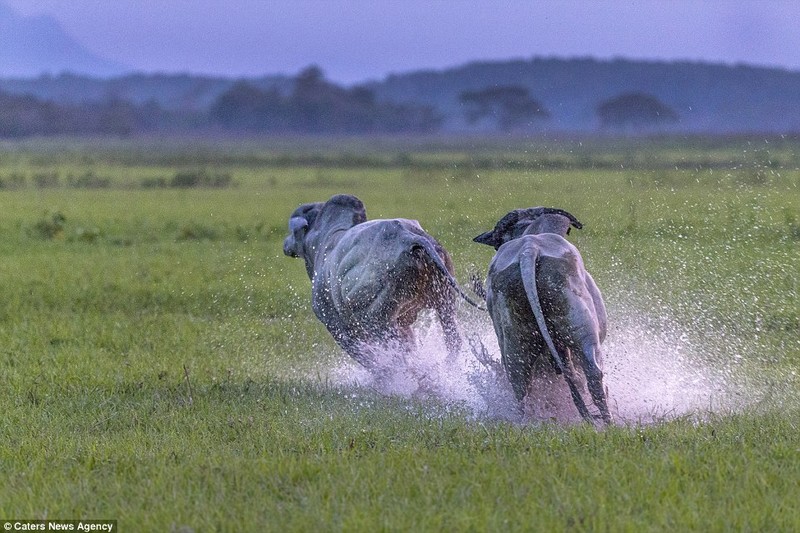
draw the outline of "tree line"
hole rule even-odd
[[[445,118],[430,106],[378,101],[372,89],[362,86],[345,88],[328,81],[318,67],[312,66],[303,70],[292,80],[291,89],[282,91],[277,88],[262,88],[245,81],[238,81],[218,96],[206,110],[166,110],[154,101],[136,104],[118,98],[100,102],[73,104],[52,102],[27,95],[17,95],[0,92],[0,137],[9,138],[61,135],[108,135],[127,136],[141,133],[207,131],[218,132],[326,134],[427,133],[439,131]],[[523,87],[511,85],[494,85],[481,90],[461,92],[459,96],[464,122],[470,127],[497,131],[536,130],[546,124],[552,114]],[[678,121],[678,114],[649,94],[627,93],[598,104],[596,112],[600,127],[607,129],[647,129]]]
[[[244,81],[236,83],[227,91],[218,97],[209,110],[209,118],[211,122],[228,128],[256,132],[281,132],[323,134],[426,132],[436,131],[442,119],[430,108],[425,106],[403,105],[376,101],[373,91],[360,86],[350,89],[343,88],[326,80],[318,67],[310,67],[297,74],[291,92],[285,96],[276,89],[260,89]]]

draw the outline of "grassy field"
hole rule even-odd
[[[0,144],[0,519],[116,518],[122,531],[521,531],[795,531],[800,525],[800,141],[788,139],[676,139],[605,141],[346,140],[268,140],[219,143],[179,141],[34,141]],[[381,394],[372,387],[353,385],[346,372],[360,375],[313,316],[309,303],[310,285],[301,262],[282,256],[287,216],[299,203],[324,200],[338,192],[354,193],[365,202],[369,218],[417,218],[452,254],[460,281],[486,269],[493,251],[470,241],[512,208],[542,205],[566,208],[584,222],[585,229],[570,236],[605,295],[610,315],[609,374],[622,367],[629,373],[609,386],[628,422],[599,432],[583,425],[513,424],[455,395],[424,398]],[[486,318],[462,306],[463,323],[488,332]],[[632,406],[643,398],[681,407],[645,418],[654,404]],[[689,407],[677,401],[691,394],[699,401]]]

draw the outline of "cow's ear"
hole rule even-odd
[[[305,217],[301,216],[292,216],[289,221],[289,228],[292,233],[309,225],[308,221]]]
[[[474,238],[473,241],[482,244],[488,245],[497,248],[499,247],[498,240],[496,237],[494,229],[481,234]]]
[[[354,195],[346,194],[340,194],[332,196],[326,203],[326,206],[331,206],[337,210],[337,212],[348,211],[352,213],[352,224],[355,225],[365,222],[367,219],[366,210],[363,202]]]
[[[290,232],[298,242],[302,237],[303,233],[309,225],[308,220],[304,217],[292,217],[289,221],[289,228]]]
[[[360,224],[367,221],[366,209],[363,203],[358,199],[358,206],[354,208],[353,221],[354,225]]]
[[[300,205],[290,216],[290,230],[293,234],[296,229],[304,224],[308,226],[313,226],[315,220],[323,205],[320,201],[313,203],[308,203]]]

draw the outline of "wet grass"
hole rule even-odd
[[[569,141],[527,147],[475,146],[479,164],[468,164],[473,143],[427,147],[404,140],[398,146],[368,144],[355,165],[340,154],[360,154],[355,140],[342,144],[221,147],[162,146],[154,155],[135,143],[107,146],[14,144],[0,147],[0,178],[15,175],[15,186],[0,189],[0,461],[0,518],[113,518],[126,530],[581,530],[793,530],[799,528],[800,340],[800,173],[795,167],[800,144],[780,143],[775,164],[744,152],[743,140],[588,146]],[[352,192],[366,201],[369,217],[415,217],[452,252],[460,281],[487,266],[492,251],[470,241],[512,207],[556,205],[576,214],[587,227],[571,236],[604,292],[616,324],[627,318],[615,311],[626,306],[653,319],[650,326],[658,335],[686,334],[705,348],[696,355],[705,366],[725,368],[754,391],[746,407],[678,417],[648,426],[614,427],[600,433],[585,426],[519,425],[479,418],[462,406],[392,397],[316,379],[316,370],[334,365],[342,357],[309,309],[309,283],[300,262],[283,257],[281,247],[287,214],[301,202],[323,200],[336,192]],[[147,188],[143,180],[174,176],[188,168],[203,176],[231,176],[230,187]],[[103,187],[69,187],[67,175],[108,177]],[[488,164],[524,158],[560,160],[560,165]],[[50,172],[60,175],[59,183],[43,188],[32,176]],[[713,159],[708,168],[675,163]]]

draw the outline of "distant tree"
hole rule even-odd
[[[245,82],[239,82],[217,98],[208,111],[212,121],[230,128],[267,132],[290,132],[318,134],[429,131],[437,128],[441,120],[430,108],[377,102],[371,89],[364,87],[344,88],[325,80],[323,73],[318,67],[312,66],[301,71],[295,79],[290,94],[283,96],[275,89],[263,90]]]
[[[346,89],[326,80],[320,68],[312,65],[299,73],[295,80],[294,88],[287,102],[292,118],[291,128],[306,133],[355,133],[431,131],[439,127],[440,119],[430,108],[410,105],[399,105],[386,102],[377,102],[373,90],[362,86]]]
[[[135,132],[139,123],[138,110],[133,104],[119,99],[113,99],[94,107],[94,118],[92,128],[98,133],[105,133],[126,136]]]
[[[527,88],[515,86],[496,86],[477,91],[466,91],[461,93],[459,99],[465,106],[465,116],[469,124],[474,124],[487,118],[494,120],[499,129],[508,130],[527,126],[536,121],[544,120],[550,117],[549,113],[537,100],[530,98]]]
[[[595,108],[602,128],[646,128],[677,122],[678,116],[674,110],[661,102],[654,96],[642,93],[625,93],[613,98],[602,102]]]
[[[0,93],[0,137],[21,137],[38,134],[42,135],[62,133],[59,130],[60,124],[64,122],[64,114],[58,105],[43,102],[32,96],[24,95],[13,95],[5,93]]]
[[[22,137],[36,135],[95,135],[99,134],[128,135],[142,129],[144,110],[129,103],[115,100],[103,103],[72,105],[60,105],[52,102],[44,101],[29,95],[11,95],[0,92],[0,137]]]
[[[326,93],[336,88],[336,85],[330,83],[325,80],[323,71],[317,65],[311,65],[302,70],[295,78],[294,83],[293,98],[299,101],[308,100],[316,100]]]
[[[293,126],[301,131],[311,133],[323,133],[342,129],[340,124],[347,115],[342,113],[343,109],[347,107],[347,91],[325,80],[323,72],[318,66],[312,65],[301,71],[296,77],[289,103]]]
[[[243,81],[234,84],[225,92],[219,96],[209,109],[211,120],[231,128],[255,131],[275,130],[287,126],[286,107],[282,97],[276,89],[263,90]]]

